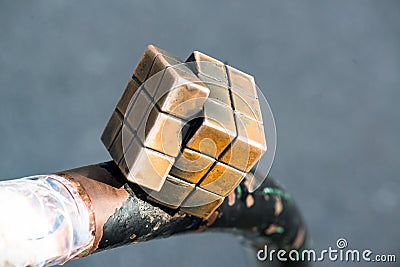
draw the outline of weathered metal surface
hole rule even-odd
[[[134,130],[134,131],[138,131],[140,126],[146,123],[146,122],[145,118],[152,106],[152,101],[142,88],[141,88],[134,99],[132,101],[129,108],[128,112],[125,117],[124,123],[128,124],[130,128]]]
[[[184,202],[182,205],[181,210],[195,216],[202,218],[209,218],[216,209],[220,206],[224,199],[224,197],[220,196],[209,191],[203,189],[197,186],[195,189]]]
[[[177,158],[172,169],[171,170],[171,174],[177,177],[190,183],[197,184],[201,179],[208,171],[215,161],[214,159],[210,157],[195,151],[188,148],[185,148]]]
[[[199,127],[187,143],[187,147],[217,159],[236,137],[236,129],[233,110],[231,108],[208,99],[204,105],[203,121]]]
[[[227,66],[227,72],[229,77],[230,85],[233,91],[241,90],[241,91],[245,92],[250,96],[256,98],[258,97],[257,90],[255,82],[254,77],[241,71],[230,66]]]
[[[229,150],[222,156],[221,161],[236,168],[248,173],[266,151],[267,147],[264,134],[264,126],[260,123],[249,118],[248,117],[238,113],[235,113],[236,124],[238,131],[238,136],[233,142]]]
[[[228,196],[240,183],[245,177],[246,173],[240,171],[228,165],[219,162],[213,166],[211,170],[200,183],[200,187],[216,194],[220,195],[224,197]]]
[[[101,139],[107,150],[109,150],[117,134],[120,130],[122,126],[122,119],[120,115],[119,115],[117,111],[114,111],[112,114],[111,118],[110,118],[106,127],[102,135]]]
[[[225,64],[218,60],[198,51],[194,51],[185,62],[192,62],[194,63],[189,65],[192,69],[193,72],[201,77],[203,75],[213,80],[221,83],[227,85],[228,83],[228,78],[226,69]]]
[[[159,111],[156,107],[153,107],[146,119],[146,121],[142,124],[138,130],[137,135],[140,141],[147,147],[172,157],[176,157],[178,155],[182,145],[182,135],[184,132],[185,122],[180,119]]]
[[[84,196],[93,209],[96,226],[95,231],[95,240],[92,246],[81,256],[125,245],[138,243],[160,238],[164,238],[182,233],[192,233],[208,231],[220,231],[242,236],[254,248],[262,248],[266,245],[286,250],[295,249],[300,250],[305,248],[307,236],[303,221],[290,195],[271,178],[266,179],[260,188],[249,194],[252,183],[252,174],[247,175],[241,183],[210,216],[208,220],[203,220],[195,216],[191,216],[181,211],[153,203],[147,199],[148,195],[136,184],[127,183],[124,176],[113,161],[61,172],[59,174],[80,185],[78,187],[85,192]]]
[[[131,182],[133,182],[155,191],[160,191],[163,185],[168,174],[171,169],[175,159],[171,157],[154,150],[144,147],[142,143],[136,138],[135,138],[126,153],[125,159],[127,167],[129,168],[129,171],[124,173],[127,179]]]
[[[207,219],[220,204],[235,188],[266,151],[266,143],[262,118],[257,93],[257,89],[253,77],[201,52],[195,51],[190,55],[185,64],[177,57],[157,47],[150,45],[146,49],[135,70],[132,78],[129,82],[103,135],[102,139],[113,159],[128,180],[149,189],[154,195],[151,199],[166,206],[175,208],[189,203],[190,207],[182,206],[181,210],[196,216]],[[194,189],[189,195],[187,183],[193,184]],[[173,175],[173,179],[168,180],[168,175]]]
[[[164,205],[173,209],[179,208],[183,202],[189,195],[193,190],[195,188],[195,184],[191,184],[170,175],[169,174],[161,190],[158,192],[155,191],[149,192],[148,200]]]
[[[117,108],[123,116],[125,116],[130,103],[135,95],[140,86],[140,85],[137,80],[131,79],[130,79],[125,89],[123,94],[118,102],[117,107]]]
[[[133,77],[136,77],[142,84],[150,75],[150,71],[152,74],[156,73],[166,66],[172,66],[170,65],[181,61],[180,59],[166,51],[152,45],[148,45],[146,49],[138,63],[134,71]]]
[[[210,92],[210,90],[185,66],[180,66],[175,68],[167,68],[165,69],[159,85],[155,93],[151,92],[149,93],[154,96],[154,102],[156,103],[160,110],[166,113],[171,114],[185,120],[188,120],[200,112]],[[145,86],[149,88],[153,86]]]

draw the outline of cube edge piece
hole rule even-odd
[[[199,185],[199,187],[215,194],[225,197],[227,196],[242,182],[247,173],[237,169],[230,165],[221,162],[217,162],[212,168],[209,172],[204,178]],[[215,172],[217,176],[212,176]],[[226,176],[230,174],[230,178]],[[220,173],[222,170],[222,174]]]
[[[116,109],[115,109],[110,117],[104,130],[101,136],[101,140],[104,145],[109,152],[109,148],[110,149],[113,142],[117,136],[118,132],[122,126],[123,124],[123,120],[120,115],[118,110]]]
[[[135,68],[132,76],[139,80],[142,83],[147,79],[150,74],[153,64],[156,59],[158,55],[163,54],[168,56],[169,57],[180,59],[168,52],[154,45],[150,44],[146,48],[139,61]]]
[[[186,60],[185,62],[188,63],[194,62],[195,63],[189,65],[189,67],[200,79],[200,75],[203,75],[217,83],[221,83],[225,85],[229,84],[228,83],[228,75],[225,64],[219,60],[208,55],[200,51],[194,50],[189,56]],[[211,75],[208,73],[202,71],[201,68],[200,62],[209,62],[210,66],[214,64],[223,68],[221,68],[220,76]]]
[[[209,219],[212,214],[218,209],[223,202],[225,198],[221,196],[201,188],[196,186],[196,187],[186,200],[185,200],[180,208],[180,210],[185,212],[191,215],[201,218],[205,220]],[[203,194],[207,197],[208,196],[212,199],[211,201],[205,204],[196,206],[191,206],[193,205],[186,206],[186,205],[195,194]],[[206,209],[206,212],[204,212],[204,209]]]
[[[166,192],[161,192],[167,187],[165,187],[167,183],[173,184],[172,185],[172,187],[182,187],[182,191],[183,190],[187,191],[183,193],[183,197],[178,197],[178,202],[180,203],[166,203],[158,200],[152,193],[154,194],[154,192],[151,192],[147,197],[147,199],[154,202],[168,207],[172,209],[178,209],[184,201],[189,194],[195,189],[196,185],[187,182],[170,174],[169,173],[164,184],[160,191],[155,191],[156,195],[165,193]],[[174,192],[177,194],[183,192]]]
[[[153,190],[159,192],[162,188],[175,160],[171,157],[162,153],[143,146],[138,149],[142,149],[138,153],[132,164],[127,164],[128,170],[129,168],[129,173],[127,173],[127,180],[131,182],[145,187],[148,189]],[[153,185],[147,178],[152,174],[148,172],[143,173],[143,170],[139,170],[134,166],[139,163],[138,160],[146,160],[146,155],[148,158],[149,164],[153,166],[153,163],[149,156],[153,156],[158,160],[162,160],[166,166],[158,165],[164,168],[160,171],[163,173],[159,173],[160,170],[154,170],[154,178],[159,179],[153,181]],[[143,164],[147,162],[141,162]]]

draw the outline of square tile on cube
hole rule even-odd
[[[148,199],[152,201],[163,205],[173,209],[177,209],[182,203],[185,199],[194,189],[196,185],[188,183],[170,175],[168,175],[164,184],[160,191],[158,192],[155,191],[149,192]]]
[[[195,151],[188,148],[184,148],[183,150],[177,158],[172,169],[170,173],[175,176],[190,183],[194,183],[194,184],[198,183],[201,179],[211,167],[215,161],[214,159],[210,157]]]
[[[153,98],[153,100],[157,105],[161,111],[175,116],[185,120],[189,120],[200,112],[202,111],[204,103],[208,97],[210,92],[209,88],[202,83],[199,79],[184,66],[177,68],[173,67],[165,69],[163,75],[156,92],[150,92],[150,94]]]
[[[220,195],[224,197],[228,196],[240,183],[244,178],[246,174],[245,173],[225,164],[219,162],[213,166],[211,170],[200,183],[200,187],[216,194]]]
[[[137,132],[138,139],[143,143],[145,147],[150,148],[157,151],[170,156],[175,157],[178,155],[183,143],[183,139],[186,134],[188,125],[184,121],[180,119],[159,111],[154,105],[151,110],[145,117],[143,122]]]
[[[221,154],[236,137],[236,129],[233,110],[232,109],[213,100],[206,100],[204,107],[203,120],[198,129],[196,129],[190,138],[187,143],[187,147],[214,158],[218,158]]]
[[[128,111],[124,122],[129,125],[129,127],[135,131],[135,132],[139,130],[139,127],[145,122],[143,122],[148,115],[149,111],[154,105],[151,100],[150,98],[143,89],[142,87],[140,91],[139,91],[137,96],[131,104]]]
[[[130,103],[133,102],[133,98],[138,96],[137,95],[136,92],[137,92],[140,86],[137,80],[131,79],[128,83],[119,101],[118,100],[117,108],[121,114],[125,117],[126,114],[128,110],[129,106]]]
[[[234,167],[245,172],[250,171],[253,166],[258,162],[267,149],[264,131],[264,126],[260,123],[247,117],[242,114],[235,112],[235,117],[238,130],[238,136],[233,142],[231,146],[224,154],[220,159],[220,161],[226,164]]]
[[[208,219],[213,213],[222,203],[224,201],[224,197],[218,195],[203,189],[196,187],[195,189],[184,202],[181,207],[181,210],[192,215],[205,219]]]
[[[148,78],[154,62],[159,55],[174,59],[174,61],[179,61],[181,60],[170,53],[153,45],[150,45],[146,47],[146,48],[134,71],[134,76],[142,83]]]
[[[206,76],[224,84],[228,84],[228,78],[226,70],[225,64],[218,60],[198,51],[194,51],[189,57],[186,61],[190,64],[188,65],[196,75],[202,74]]]
[[[231,88],[235,91],[235,90],[239,90],[244,92],[250,96],[254,98],[258,98],[257,90],[255,82],[254,77],[241,71],[230,66],[227,66],[227,70]]]
[[[109,120],[107,124],[105,129],[102,134],[101,139],[107,150],[109,150],[111,146],[117,135],[118,131],[120,131],[121,127],[122,127],[123,119],[120,113],[116,110],[115,110]]]
[[[148,148],[144,147],[139,140],[135,138],[125,155],[125,164],[127,169],[123,170],[128,180],[137,184],[144,186],[149,189],[156,191],[160,191],[170,170],[174,162],[174,158]],[[122,162],[121,166],[124,166]]]

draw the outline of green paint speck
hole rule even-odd
[[[240,185],[238,185],[237,190],[238,196],[240,197],[242,193],[242,190]]]
[[[290,199],[290,195],[286,192],[281,189],[274,188],[268,187],[267,187],[263,189],[263,195],[271,194],[272,195],[276,195],[280,196],[286,200],[288,200]]]

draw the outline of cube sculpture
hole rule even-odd
[[[177,57],[150,44],[146,49],[136,68],[103,133],[102,140],[114,160],[128,180],[143,186],[148,194],[148,199],[173,209],[179,209],[189,214],[206,219],[221,205],[223,201],[239,184],[267,150],[261,113],[254,78],[198,51],[192,53],[185,64]]]

